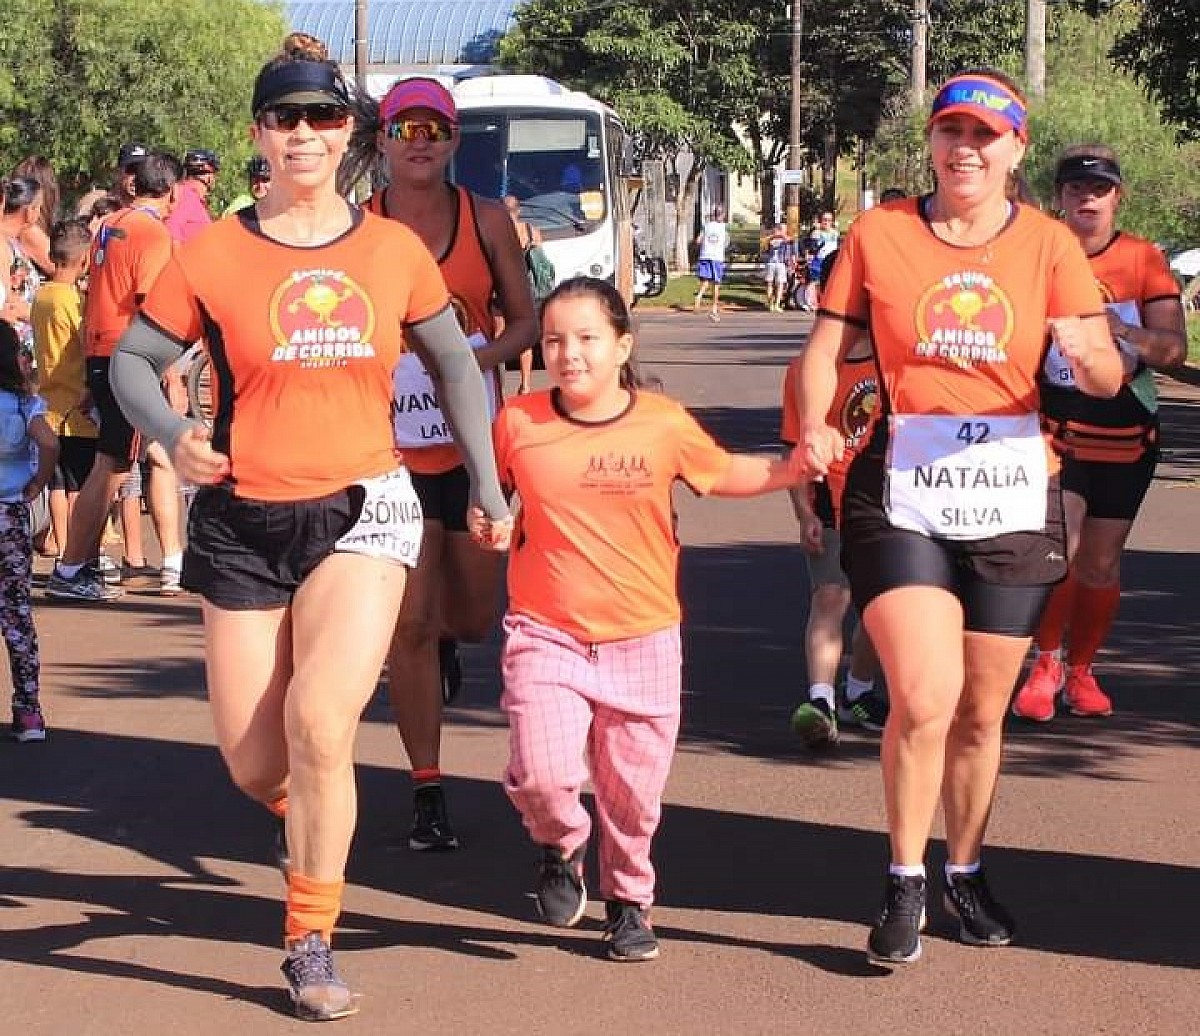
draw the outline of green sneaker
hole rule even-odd
[[[822,699],[818,698],[802,703],[793,713],[791,719],[791,727],[802,739],[807,747],[814,750],[832,747],[838,743],[838,731],[837,718],[831,706]]]

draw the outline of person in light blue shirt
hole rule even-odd
[[[33,620],[31,595],[33,551],[30,504],[41,497],[53,474],[58,454],[58,438],[45,418],[46,404],[28,389],[29,361],[14,326],[0,319],[0,622],[9,657],[13,686],[11,735],[19,742],[43,741],[46,733],[40,702],[40,665],[37,635]]]

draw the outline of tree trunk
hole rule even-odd
[[[693,162],[681,184],[676,203],[676,233],[674,263],[674,268],[679,271],[687,271],[691,269],[689,246],[695,235],[694,231],[697,201],[702,176],[707,164],[705,160],[692,155]]]

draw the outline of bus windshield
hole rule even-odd
[[[456,182],[483,196],[500,198],[511,193],[521,202],[520,217],[541,230],[545,238],[569,237],[593,230],[608,214],[600,116],[596,113],[532,109],[484,110],[460,110],[460,145],[456,155],[453,174]]]

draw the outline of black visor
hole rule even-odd
[[[1059,165],[1056,171],[1055,180],[1056,185],[1087,180],[1102,180],[1119,186],[1123,183],[1120,167],[1116,162],[1103,157],[1083,155],[1065,159]]]
[[[261,72],[255,82],[251,107],[253,116],[257,118],[264,108],[280,103],[329,103],[349,107],[350,99],[346,85],[336,68],[329,63],[304,60],[294,60]]]

